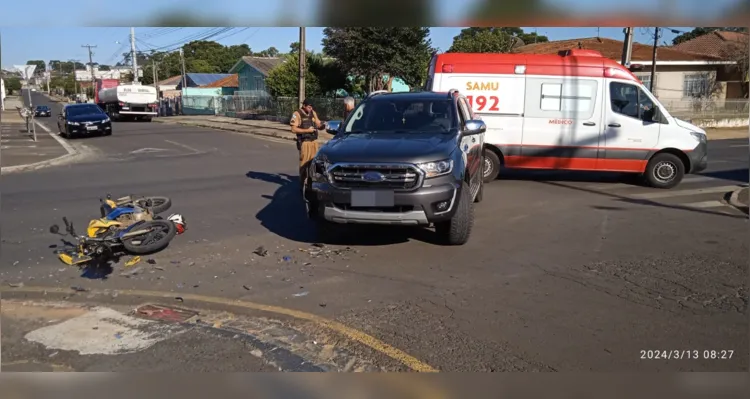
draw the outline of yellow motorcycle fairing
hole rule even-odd
[[[99,234],[104,232],[111,227],[121,227],[123,223],[113,220],[108,220],[103,218],[101,219],[97,219],[91,220],[87,228],[87,233],[88,237],[92,238],[96,238]]]
[[[109,199],[106,199],[105,202],[110,208],[110,209],[114,209],[117,208],[117,204],[113,200]]]
[[[62,252],[58,254],[58,258],[64,263],[68,265],[79,265],[91,261],[92,259],[91,257],[84,255],[80,253],[74,253],[76,254]]]

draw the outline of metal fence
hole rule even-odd
[[[715,119],[738,118],[748,118],[750,113],[750,102],[746,99],[728,99],[724,100],[706,99],[693,99],[689,100],[659,100],[673,116],[685,119]]]
[[[246,119],[263,119],[285,121],[290,118],[293,112],[299,108],[299,101],[297,97],[244,96],[227,96],[223,98],[223,104],[224,114],[228,116]],[[321,120],[332,120],[342,118],[344,109],[343,98],[307,98],[313,105],[316,113]]]
[[[294,111],[298,109],[298,98],[292,97],[250,96],[234,95],[232,96],[185,96],[181,99],[162,99],[160,109],[160,116],[182,115],[217,115],[247,119],[262,119],[286,122],[291,116]],[[343,98],[307,98],[313,105],[318,117],[322,120],[331,120],[342,118],[344,109]]]

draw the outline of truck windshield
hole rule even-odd
[[[344,133],[448,133],[457,127],[455,112],[452,99],[438,100],[406,99],[379,99],[375,101],[364,102],[355,110],[345,126]]]
[[[92,105],[86,105],[71,107],[67,109],[67,114],[71,116],[98,114],[102,113],[102,110],[96,105],[90,104]]]

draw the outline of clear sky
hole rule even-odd
[[[129,36],[130,27],[80,27],[34,28],[9,27],[0,29],[2,44],[1,65],[7,69],[16,64],[24,64],[29,60],[76,60],[86,63],[88,59],[88,50],[82,46],[87,44],[96,45],[93,56],[94,62],[110,65],[122,60],[122,53],[130,50]],[[215,40],[225,45],[247,43],[253,51],[259,51],[272,46],[283,52],[289,50],[289,44],[298,40],[298,28],[268,27],[254,27],[250,28],[237,28],[218,35],[208,40]],[[164,47],[171,49],[191,39],[204,36],[216,28],[152,28],[135,28],[137,41],[136,46],[139,51],[147,51]],[[622,28],[602,27],[598,32],[596,27],[575,28],[571,27],[557,28],[543,28],[525,27],[525,31],[537,31],[553,40],[594,37],[598,34],[604,37],[623,40]],[[444,51],[450,47],[453,37],[459,33],[461,28],[432,28],[430,36],[434,46]],[[320,51],[323,28],[307,28],[306,33],[307,48],[311,50]],[[636,28],[636,41],[650,44],[653,39],[653,28]],[[660,42],[670,42],[675,34],[665,30]],[[674,27],[674,29],[689,31],[692,27]]]

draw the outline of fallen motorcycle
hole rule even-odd
[[[164,220],[161,216],[155,215],[151,209],[133,205],[129,205],[116,207],[112,200],[101,200],[102,204],[100,208],[101,214],[101,222],[98,222],[92,227],[93,231],[88,232],[89,236],[94,237],[109,228],[111,222],[116,222],[120,223],[120,227],[125,227],[137,222],[143,221]],[[172,214],[166,219],[173,222],[176,226],[178,235],[183,233],[187,228],[185,218],[179,214]]]
[[[126,254],[146,254],[156,252],[165,248],[177,234],[176,224],[170,220],[156,220],[136,222],[126,227],[122,227],[119,222],[102,218],[90,221],[86,236],[78,236],[72,224],[64,216],[63,220],[65,224],[67,234],[62,234],[58,225],[50,226],[50,233],[76,238],[76,242],[64,249],[57,252],[59,260],[69,265],[80,265],[89,263],[93,261],[102,262],[119,259],[119,256]]]
[[[137,206],[145,209],[149,209],[153,214],[163,213],[171,207],[171,200],[169,197],[157,196],[147,196],[139,197],[131,195],[112,200],[111,194],[107,194],[106,198],[106,202],[112,209],[120,207],[124,207]]]

